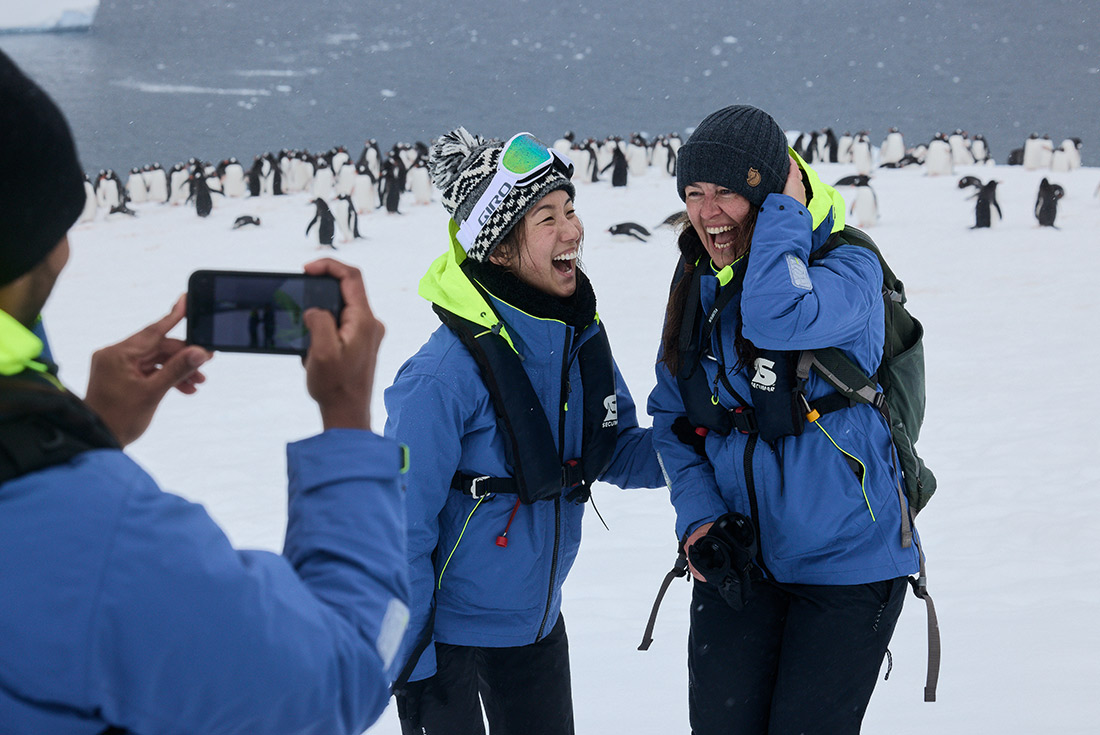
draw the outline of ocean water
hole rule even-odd
[[[360,0],[104,0],[90,33],[0,36],[0,45],[54,96],[71,120],[85,169],[126,169],[156,161],[167,165],[193,156],[212,161],[234,155],[244,161],[268,150],[303,148],[317,151],[344,144],[356,156],[366,138],[376,138],[384,149],[399,141],[428,140],[458,125],[499,138],[526,129],[549,141],[572,129],[581,137],[690,131],[707,113],[731,103],[752,103],[770,112],[785,129],[867,130],[876,144],[896,125],[911,145],[957,128],[984,135],[999,163],[1032,132],[1082,139],[1085,163],[1100,164],[1100,4],[1092,0],[962,0],[948,3],[901,0],[776,0],[765,5],[731,0],[708,3],[657,0],[562,2],[439,0],[380,2]]]

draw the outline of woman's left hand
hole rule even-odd
[[[788,176],[784,186],[782,193],[795,199],[805,206],[807,201],[806,192],[802,177],[801,170],[793,158],[789,156],[789,167]]]

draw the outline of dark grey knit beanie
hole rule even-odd
[[[760,206],[768,194],[783,191],[789,170],[787,136],[770,115],[752,106],[734,105],[710,114],[699,125],[677,153],[677,185],[679,196],[683,201],[687,185],[703,182],[721,185],[743,196],[755,206]]]
[[[465,128],[460,127],[445,134],[432,146],[428,164],[430,176],[434,184],[441,192],[443,205],[455,222],[461,225],[487,189],[497,169],[497,163],[505,142],[498,140],[487,140],[471,134]],[[571,198],[575,198],[575,189],[571,182],[556,169],[551,169],[547,174],[530,185],[514,187],[489,218],[471,246],[466,249],[468,257],[480,262],[486,261],[497,245],[537,202],[554,190],[565,189]]]
[[[31,270],[52,251],[80,215],[85,202],[84,175],[78,160],[72,135],[63,114],[45,92],[22,72],[5,53],[0,52],[0,211],[0,286],[10,283]]]

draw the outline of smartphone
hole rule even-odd
[[[303,313],[309,308],[318,307],[330,310],[338,322],[344,305],[338,280],[330,276],[313,276],[302,273],[278,273],[235,271],[199,270],[189,276],[187,306],[187,342],[218,351],[305,355],[309,347],[309,334],[303,320]]]

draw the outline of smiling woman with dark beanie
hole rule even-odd
[[[816,373],[801,376],[798,351],[836,346],[866,374],[874,376],[881,360],[884,331],[881,267],[873,251],[844,242],[821,257],[810,256],[844,228],[844,200],[788,148],[785,133],[768,114],[754,107],[736,104],[705,118],[678,152],[677,186],[689,218],[678,238],[682,266],[669,299],[655,387],[649,399],[656,447],[668,479],[678,535],[694,578],[689,645],[689,707],[693,735],[848,735],[857,733],[902,605],[907,575],[919,570],[921,556],[893,452],[890,427],[874,406],[833,402],[834,389]]]

